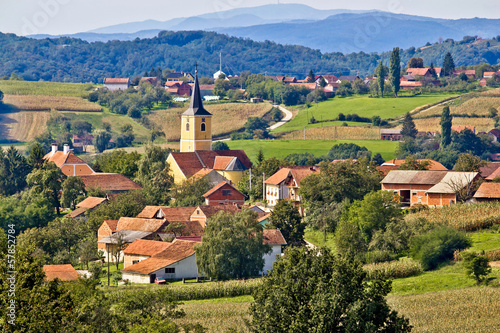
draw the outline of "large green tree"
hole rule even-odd
[[[98,130],[94,133],[94,145],[98,152],[102,152],[106,149],[111,138],[112,137],[110,132],[102,129]]]
[[[396,98],[400,88],[401,65],[400,62],[401,62],[400,57],[399,47],[395,47],[391,53],[390,59],[389,74],[389,79],[393,87],[394,92]]]
[[[381,60],[375,71],[375,75],[377,78],[378,85],[381,96],[382,97],[384,96],[385,78],[388,72],[388,70],[386,66],[384,66]]]
[[[384,297],[391,291],[391,282],[378,279],[368,281],[366,274],[358,263],[333,255],[329,249],[311,250],[304,248],[290,248],[285,253],[284,257],[275,264],[273,270],[254,295],[254,301],[250,308],[252,316],[252,331],[265,333],[298,332],[410,332],[411,328],[408,320],[391,310]]]
[[[75,176],[71,176],[66,178],[62,184],[62,195],[61,200],[62,206],[68,208],[75,209],[76,205],[80,200],[84,198],[86,194],[85,185],[83,181],[80,177]]]
[[[230,213],[222,211],[209,219],[206,224],[202,243],[196,247],[196,257],[198,268],[207,276],[219,280],[225,280],[233,278],[246,278],[258,275],[262,270],[264,266],[264,262],[263,255],[270,252],[271,248],[267,245],[263,244],[263,236],[262,227],[257,221],[257,214],[248,209],[234,215]]]
[[[416,138],[418,131],[416,127],[412,117],[410,113],[406,113],[404,118],[403,121],[401,133],[403,137],[407,137]]]
[[[38,142],[35,142],[30,148],[28,155],[28,161],[29,165],[33,168],[40,168],[44,163],[45,162],[44,157],[46,152],[42,145]]]
[[[444,76],[448,76],[452,75],[454,70],[455,70],[455,66],[453,58],[450,52],[447,52],[444,59],[442,69],[442,73]]]
[[[273,209],[269,218],[271,227],[280,229],[281,232],[289,245],[300,245],[304,242],[303,238],[305,227],[306,226],[301,217],[298,210],[291,201],[285,200],[280,200]]]
[[[33,193],[40,194],[48,199],[56,210],[58,217],[60,214],[60,192],[62,188],[62,183],[66,178],[59,167],[58,167],[52,162],[44,165],[41,169],[37,169],[30,173],[27,178],[27,182]]]
[[[27,175],[31,172],[31,167],[28,163],[27,159],[15,148],[12,146],[5,151],[0,146],[0,194],[7,195],[11,195],[23,190],[27,186],[26,179]]]
[[[445,106],[443,109],[440,122],[441,130],[441,148],[443,149],[447,147],[451,142],[451,136],[452,118],[449,106]]]

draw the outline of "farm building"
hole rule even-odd
[[[96,208],[103,203],[107,202],[107,198],[89,197],[83,200],[83,201],[76,205],[76,209],[68,214],[67,215],[68,217],[75,218],[85,218],[85,215],[84,215],[87,211],[90,212]]]
[[[142,187],[122,174],[112,173],[95,173],[91,174],[85,175],[80,175],[80,177],[84,183],[86,189],[99,189],[103,191],[107,194],[114,194],[126,192],[128,191],[142,189]]]
[[[500,183],[485,182],[480,185],[480,186],[476,192],[473,197],[477,202],[498,201],[500,201]]]
[[[403,137],[403,135],[401,133],[401,129],[380,129],[380,134],[381,140],[400,141]]]
[[[469,187],[476,178],[480,175],[476,172],[433,171],[401,170],[394,170],[389,172],[381,182],[382,186],[382,190],[392,191],[401,197],[401,202],[403,206],[411,206],[419,204],[435,207],[449,205],[457,202],[457,193],[465,188]]]
[[[382,171],[383,175],[387,175],[388,172],[392,170],[397,170],[401,165],[405,163],[406,159],[394,159],[385,162],[379,166],[377,166],[377,170]],[[420,163],[425,162],[429,162],[429,164],[427,170],[438,171],[444,171],[448,170],[445,166],[440,163],[440,162],[429,159],[417,159],[416,161]]]
[[[64,264],[62,265],[44,265],[42,269],[45,274],[45,279],[49,281],[53,280],[58,279],[62,281],[73,281],[79,279],[79,274],[71,264]]]
[[[128,89],[130,85],[130,80],[127,78],[105,78],[104,81],[104,86],[111,91],[123,90],[123,91]]]
[[[245,195],[238,190],[229,182],[223,181],[211,189],[202,196],[205,197],[205,205],[243,205],[245,201]]]

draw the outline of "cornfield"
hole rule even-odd
[[[414,326],[413,332],[433,332],[437,333],[460,332],[499,332],[500,314],[500,289],[491,287],[477,287],[473,288],[459,289],[415,295],[399,296],[388,296],[388,302],[391,307],[410,320],[410,324]]]
[[[85,97],[97,87],[96,85],[88,83],[65,83],[53,82],[31,81],[3,80],[0,80],[0,89],[4,94],[13,95],[24,95],[55,96],[62,96]]]
[[[173,296],[174,299],[179,301],[208,299],[239,296],[246,295],[250,295],[258,288],[262,285],[262,279],[251,279],[249,280],[236,280],[221,282],[216,282],[180,285],[172,285],[167,287]]]
[[[451,115],[467,115],[488,116],[490,107],[491,108],[499,109],[500,105],[500,97],[474,97],[476,98],[467,99],[462,103],[458,100],[456,101],[460,104],[456,105],[452,102],[450,106],[450,111]],[[439,107],[435,107],[419,114],[415,118],[427,117],[432,116],[440,117],[442,112],[443,107],[441,106]]]
[[[488,132],[494,128],[495,120],[491,118],[464,118],[454,117],[452,122],[453,126],[474,126],[476,129],[476,133],[483,131],[484,132]],[[436,116],[431,118],[424,118],[414,119],[415,127],[420,131],[440,131],[440,127],[439,123],[441,118]],[[401,128],[401,126],[398,127]]]
[[[0,122],[3,126],[0,126],[0,140],[25,141],[32,141],[37,136],[43,133],[47,129],[46,123],[50,116],[50,112],[16,112],[14,113],[0,114]]]
[[[380,139],[380,131],[378,128],[362,127],[331,126],[333,127],[322,127],[308,128],[305,132],[306,140],[336,140],[338,139],[343,140],[347,139],[364,140],[376,140]],[[279,138],[285,140],[304,140],[304,131],[292,131],[294,132],[285,133]]]
[[[47,96],[25,95],[5,95],[4,99],[4,103],[10,104],[14,105],[17,109],[25,111],[48,111],[52,110],[63,111],[96,112],[101,112],[102,110],[101,106],[78,97],[58,96]]]
[[[500,96],[500,88],[496,88],[496,89],[487,90],[487,91],[481,93],[481,95],[492,96]]]
[[[212,120],[212,136],[218,136],[231,133],[243,127],[248,118],[253,117],[263,117],[272,107],[267,103],[252,104],[248,103],[225,103],[223,104],[213,104],[205,105],[205,108],[213,115]],[[157,124],[166,135],[167,141],[179,141],[181,133],[181,115],[187,108],[187,106],[182,108],[174,108],[166,110],[153,111],[148,117],[151,123]]]
[[[429,222],[435,224],[441,224],[448,225],[462,231],[472,231],[493,226],[491,225],[500,223],[500,203],[489,203],[466,204],[457,204],[450,206],[446,206],[439,208],[428,209],[409,214],[405,218],[409,221],[415,221],[421,218],[425,219]]]
[[[381,276],[385,278],[402,278],[421,274],[423,270],[420,262],[410,259],[404,260],[398,260],[387,262],[376,263],[372,264],[364,265],[363,268],[367,273],[369,278],[372,279],[378,276]]]

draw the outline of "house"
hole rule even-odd
[[[270,80],[283,83],[283,81],[285,77],[283,76],[276,76],[266,75],[264,76],[266,80]]]
[[[105,78],[104,81],[104,86],[111,91],[116,91],[121,90],[123,91],[128,89],[130,85],[130,80],[127,78]]]
[[[89,134],[81,135],[74,134],[72,139],[73,145],[73,150],[76,152],[86,152],[86,150],[87,146],[92,145],[93,140],[94,138],[95,137]]]
[[[403,135],[401,133],[401,129],[380,129],[380,132],[381,140],[400,141],[402,138],[403,140]]]
[[[129,266],[121,270],[123,279],[135,283],[153,283],[157,276],[170,280],[176,280],[186,278],[196,278],[199,276],[196,262],[196,256],[194,246],[200,242],[176,239],[171,243],[162,251],[155,253],[147,258]],[[140,250],[135,250],[132,252],[143,252],[141,253],[135,253],[135,257],[148,255],[145,253],[151,253],[150,246]]]
[[[361,78],[357,75],[343,75],[339,77],[338,78],[336,82],[340,84],[343,81],[348,81],[352,83],[357,79],[359,79]]]
[[[376,168],[378,170],[384,175],[387,175],[388,172],[392,170],[398,170],[401,165],[405,163],[405,159],[394,159],[385,162]],[[439,162],[431,159],[417,159],[416,161],[420,163],[425,162],[429,162],[428,169],[426,170],[437,171],[447,171],[448,169],[443,165]]]
[[[196,207],[174,207],[152,206],[147,206],[136,216],[139,218],[144,218],[151,219],[155,218],[157,219],[180,220],[189,220],[190,216],[194,211]]]
[[[92,169],[88,164],[78,157],[74,155],[66,143],[63,147],[63,151],[59,151],[57,144],[53,144],[51,152],[50,152],[44,156],[44,160],[48,162],[54,162],[61,170],[66,176],[75,176],[90,175],[94,173]]]
[[[453,126],[452,125],[451,130],[459,133],[464,130],[467,129],[471,131],[475,134],[476,134],[476,130],[474,126]]]
[[[479,82],[480,86],[485,87],[487,86],[487,80],[486,78],[482,78]]]
[[[160,82],[158,78],[159,77],[143,77],[140,79],[140,83],[148,83],[154,86],[157,86]]]
[[[232,182],[223,181],[211,189],[202,196],[205,197],[205,204],[210,206],[211,205],[244,205],[245,199],[245,195],[235,188],[231,183]]]
[[[490,79],[494,77],[495,75],[499,75],[499,73],[497,72],[484,72],[483,74],[483,78],[486,79]]]
[[[500,168],[500,162],[488,162],[487,164],[481,167],[480,168],[480,176],[484,179],[486,179],[492,174]]]
[[[500,183],[484,182],[479,187],[473,197],[477,202],[500,201]]]
[[[195,221],[199,222],[203,229],[204,228],[208,220],[213,216],[217,214],[221,211],[224,211],[228,213],[234,214],[241,211],[241,208],[235,205],[213,205],[211,206],[200,206],[196,207],[196,208],[192,214],[189,219],[191,221]]]
[[[264,255],[264,264],[263,273],[268,273],[272,268],[273,264],[282,253],[282,246],[287,245],[287,243],[279,229],[263,229],[263,243],[271,246],[271,252]]]
[[[187,81],[185,82],[190,83],[194,82],[194,78],[191,73],[177,72],[171,72],[173,73],[169,73],[166,78],[166,81],[180,81],[181,78],[183,78],[182,82],[183,81]]]
[[[453,71],[453,73],[454,76],[458,76],[463,73],[466,75],[469,80],[475,80],[476,78],[476,71],[474,70],[457,70]]]
[[[303,87],[311,91],[315,91],[318,86],[319,85],[315,82],[307,82],[301,83],[295,82],[297,83],[289,83],[290,86],[301,87]]]
[[[220,183],[224,181],[228,181],[228,180],[216,171],[212,169],[204,168],[203,168],[190,177],[189,180],[196,181],[201,179],[205,179],[206,180],[213,186],[215,186]]]
[[[422,87],[423,84],[422,81],[417,81],[401,80],[400,83],[400,88],[403,89],[411,89],[415,88]]]
[[[253,103],[262,103],[263,101],[263,99],[259,97],[254,97],[250,99],[250,102]]]
[[[407,70],[407,74],[409,75],[416,76],[420,76],[428,78],[431,78],[432,76],[432,72],[430,68],[408,68]]]
[[[126,268],[150,257],[157,253],[161,252],[168,248],[171,244],[170,242],[158,241],[150,240],[138,239],[133,242],[123,251],[124,255],[124,268]]]
[[[500,138],[500,130],[495,128],[495,129],[490,130],[487,135],[492,139],[492,142],[498,142]]]
[[[172,94],[174,94],[180,96],[190,96],[191,94],[191,89],[192,91],[191,85],[183,81],[167,81],[165,84],[165,89]]]
[[[116,194],[134,190],[142,189],[142,187],[122,174],[112,173],[92,173],[94,174],[83,175],[79,175],[85,185],[86,190],[93,189],[99,189],[108,194]]]
[[[67,217],[74,218],[85,218],[85,214],[88,210],[89,213],[101,204],[105,202],[107,202],[107,198],[89,197],[83,200],[83,201],[76,205],[76,209],[66,215]]]
[[[45,280],[51,281],[57,279],[61,281],[73,281],[79,279],[79,274],[71,264],[65,264],[61,265],[43,265],[43,271],[45,274]]]
[[[435,66],[434,71],[436,74],[436,75],[438,78],[441,77],[442,69],[441,67],[436,67]]]
[[[283,79],[283,83],[288,85],[289,84],[293,83],[297,83],[297,81],[296,77],[291,77],[285,76]]]
[[[316,79],[315,82],[319,84],[321,81],[321,79],[324,79],[327,84],[334,83],[336,83],[338,79],[338,77],[334,75],[329,74],[325,74],[323,75],[316,75]]]
[[[457,202],[457,192],[469,186],[478,176],[477,172],[432,171],[404,170],[394,170],[389,172],[381,182],[382,186],[382,190],[392,191],[397,195],[401,197],[401,204],[404,206],[412,206],[418,204],[430,206],[443,206],[452,204]]]

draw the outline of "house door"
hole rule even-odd
[[[411,205],[410,196],[410,190],[400,190],[401,202],[402,206],[409,206]]]
[[[154,283],[156,278],[156,274],[151,274],[150,277],[150,283]]]

